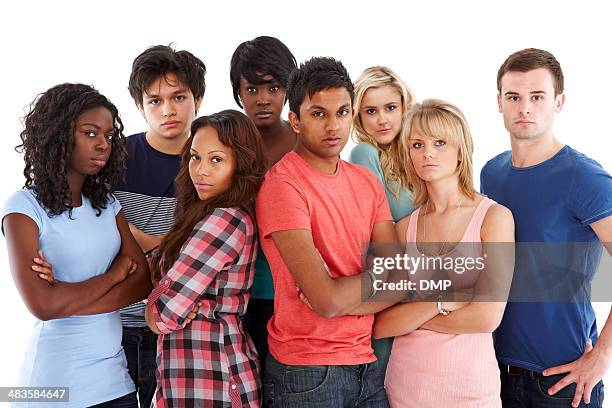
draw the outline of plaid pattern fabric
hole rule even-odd
[[[258,359],[253,343],[244,330],[241,318],[245,313],[253,280],[257,243],[256,230],[251,216],[240,208],[219,208],[197,224],[171,269],[165,273],[158,286],[149,297],[155,322],[162,333],[158,339],[156,407],[260,407],[260,385]],[[197,302],[201,303],[198,316],[187,325],[184,320]]]

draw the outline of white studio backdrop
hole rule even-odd
[[[0,20],[0,33],[3,41],[0,68],[3,92],[0,97],[0,202],[24,184],[22,157],[13,150],[20,141],[21,122],[28,105],[37,94],[58,83],[79,82],[93,85],[117,105],[126,128],[126,135],[144,130],[146,125],[126,89],[133,59],[150,45],[175,43],[177,49],[187,49],[203,60],[207,67],[207,87],[200,115],[228,108],[238,109],[233,99],[229,76],[230,57],[239,43],[263,34],[278,37],[291,49],[299,62],[314,56],[332,56],[344,62],[354,80],[369,65],[387,65],[397,72],[411,88],[418,100],[435,97],[453,102],[466,114],[475,142],[475,181],[485,162],[494,155],[509,148],[509,139],[496,103],[496,72],[509,53],[528,47],[542,48],[551,51],[561,63],[565,75],[566,105],[556,119],[555,134],[560,140],[595,159],[610,173],[612,165],[609,97],[612,93],[612,83],[609,79],[612,60],[609,45],[612,34],[604,2],[486,2],[455,1],[417,2],[338,2],[315,1],[228,2],[176,2],[140,1],[70,2],[66,1],[40,2],[25,1],[4,7]],[[3,241],[0,245],[0,308],[3,312],[3,333],[0,337],[0,387],[13,385],[34,319],[24,306],[11,278],[5,245]],[[596,304],[600,328],[605,321],[611,304]],[[345,159],[353,146],[350,141],[342,154]],[[612,397],[606,405],[612,407]]]

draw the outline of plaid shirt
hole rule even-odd
[[[241,317],[245,314],[253,278],[257,244],[256,230],[251,216],[241,208],[216,208],[213,213],[200,221],[195,227],[176,261],[148,298],[156,324],[161,333],[158,339],[156,407],[260,407],[260,384],[257,354],[251,340],[243,329]],[[202,302],[197,316],[189,325],[184,320],[197,302]]]

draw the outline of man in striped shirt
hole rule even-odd
[[[127,140],[128,159],[126,177],[118,186],[115,194],[121,204],[133,235],[145,253],[149,253],[157,247],[163,236],[172,226],[174,209],[176,204],[174,182],[180,166],[181,152],[190,132],[191,123],[195,118],[205,91],[205,66],[202,61],[187,51],[175,51],[172,47],[159,45],[148,48],[134,60],[128,88],[139,110],[150,127],[147,131],[130,136]],[[144,318],[144,302],[139,302],[121,310],[123,330],[123,346],[127,358],[129,372],[136,386],[141,407],[149,407],[155,391],[156,334],[149,330]]]

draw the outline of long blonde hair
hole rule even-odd
[[[410,188],[407,174],[400,158],[400,151],[398,147],[399,139],[407,131],[405,116],[414,103],[414,96],[406,85],[391,69],[381,66],[374,66],[366,69],[355,82],[355,102],[354,106],[356,114],[354,116],[351,129],[351,138],[357,143],[369,143],[377,149],[380,159],[381,167],[385,183],[391,193],[398,199],[401,190]],[[400,134],[387,146],[380,146],[374,138],[366,132],[362,124],[360,112],[361,104],[366,92],[371,88],[377,88],[390,85],[400,93],[402,105],[402,123]],[[393,189],[389,188],[389,182],[395,181],[397,186]]]
[[[408,113],[405,119],[408,131],[402,134],[399,143],[400,152],[414,196],[413,204],[417,207],[422,206],[429,198],[425,182],[417,175],[409,153],[410,143],[409,136],[414,133],[431,138],[443,140],[459,148],[459,158],[456,171],[458,175],[460,193],[473,200],[477,193],[473,186],[473,167],[472,156],[474,148],[471,133],[464,115],[455,105],[438,99],[427,99],[420,104],[416,103]]]

